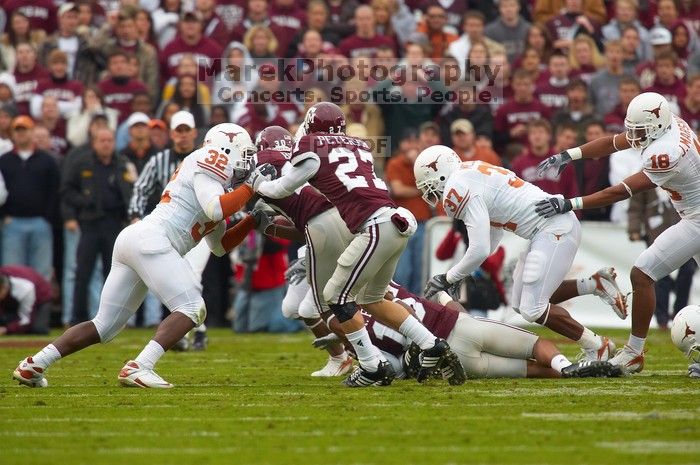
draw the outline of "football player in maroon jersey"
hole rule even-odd
[[[423,382],[437,367],[452,366],[455,381],[463,377],[463,369],[445,340],[437,338],[404,308],[399,305],[384,299],[386,287],[393,276],[399,258],[416,227],[416,220],[409,211],[398,207],[390,198],[385,183],[375,175],[370,147],[363,140],[345,135],[345,117],[337,105],[327,102],[322,102],[311,107],[307,113],[290,159],[290,167],[277,181],[261,183],[257,191],[259,195],[270,198],[286,198],[307,182],[323,194],[337,209],[353,236],[336,260],[337,266],[327,283],[320,283],[324,289],[317,298],[326,302],[356,351],[360,365],[345,381],[346,386],[355,387],[390,384],[395,375],[391,366],[372,343],[357,308],[358,303],[379,320],[402,333],[422,349],[420,356],[421,368],[416,379]],[[312,264],[314,255],[329,242],[321,236],[318,241],[309,236],[307,227],[307,238]]]

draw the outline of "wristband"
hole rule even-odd
[[[454,300],[444,291],[440,291],[437,295],[437,299],[440,304],[441,305],[445,306],[445,305]]]
[[[630,198],[631,197],[633,196],[633,193],[630,187],[623,181],[621,183],[626,190]]]
[[[581,148],[580,147],[576,147],[568,150],[567,151],[572,160],[575,160],[580,159],[583,157]]]
[[[579,210],[583,208],[583,204],[582,199],[581,197],[576,197],[572,199],[571,200],[572,210]]]

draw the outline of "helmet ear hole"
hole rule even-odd
[[[226,150],[225,148],[225,153],[228,154],[230,154],[230,150],[228,147]]]
[[[445,179],[445,177],[444,176],[440,176],[440,181],[444,181]]]

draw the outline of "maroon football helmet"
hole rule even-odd
[[[273,150],[283,152],[291,152],[293,147],[294,143],[291,133],[283,127],[277,126],[270,126],[261,131],[256,138],[255,144],[258,151],[265,150]]]
[[[335,104],[328,102],[321,102],[312,106],[307,112],[303,123],[303,127],[305,134],[321,132],[339,134],[344,134],[346,125],[345,117],[341,109]]]

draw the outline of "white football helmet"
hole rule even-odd
[[[658,139],[670,128],[672,120],[672,114],[667,99],[663,96],[657,93],[651,92],[645,92],[635,97],[630,103],[628,107],[625,120],[626,138],[632,147],[638,149],[644,149],[654,140]]]
[[[461,163],[461,159],[451,148],[441,145],[436,145],[427,148],[421,152],[414,162],[414,173],[416,181],[416,187],[423,193],[422,197],[428,204],[434,207],[440,202],[448,176],[458,170]]]
[[[238,125],[231,123],[222,123],[211,128],[206,134],[204,138],[203,146],[211,146],[215,147],[225,154],[234,157],[233,164],[234,171],[233,176],[234,185],[240,182],[246,178],[254,166],[254,157],[256,150],[251,138],[246,129]]]
[[[678,312],[673,321],[671,332],[672,341],[681,352],[696,363],[700,363],[700,306],[696,305],[689,305]]]

